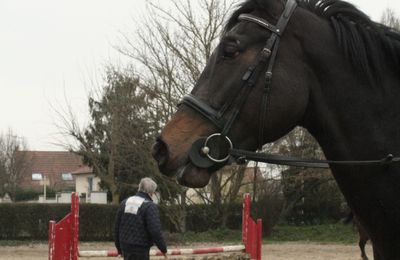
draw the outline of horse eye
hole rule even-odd
[[[236,41],[227,41],[229,42],[224,42],[222,45],[222,56],[225,58],[233,58],[237,57],[240,53],[239,47],[238,46],[238,42]]]

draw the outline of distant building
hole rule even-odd
[[[67,190],[72,191],[75,187],[75,181],[72,172],[82,167],[83,165],[81,156],[75,154],[67,151],[22,151],[17,155],[24,158],[26,165],[23,170],[18,186],[20,189],[29,190],[43,190],[44,181],[49,182],[47,187],[55,191],[63,191]]]
[[[4,193],[6,194],[2,197],[0,197],[0,203],[8,203],[12,202],[12,201],[8,193]]]
[[[102,203],[107,203],[107,196],[106,192],[102,192],[100,186],[100,178],[95,176],[91,167],[83,166],[78,169],[70,173],[75,177],[75,190],[78,194],[82,202],[99,203],[104,204]]]
[[[20,151],[17,155],[23,164],[20,181],[18,183],[18,188],[23,190],[30,191],[32,190],[42,192],[47,182],[47,190],[56,191],[56,197],[48,199],[48,195],[45,200],[43,194],[39,196],[39,202],[46,203],[70,203],[70,193],[75,190],[80,197],[80,202],[99,203],[107,203],[107,193],[100,190],[100,179],[93,174],[93,169],[83,164],[82,157],[74,153],[66,151]]]

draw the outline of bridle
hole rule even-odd
[[[227,135],[245,103],[251,91],[255,85],[261,72],[266,68],[265,77],[265,87],[263,88],[262,111],[260,114],[259,144],[262,143],[267,107],[268,97],[271,85],[272,73],[279,45],[280,39],[297,5],[296,0],[288,0],[284,10],[278,21],[276,26],[261,18],[250,14],[242,14],[237,18],[241,21],[253,22],[271,32],[270,36],[267,40],[265,45],[245,72],[242,78],[242,87],[239,94],[230,102],[225,103],[221,109],[217,111],[191,94],[184,96],[180,103],[188,106],[199,113],[211,122],[220,132],[211,135],[205,138],[201,138],[195,142],[192,146],[189,156],[193,164],[201,168],[208,168],[216,164],[224,164],[229,160],[230,156],[229,150],[233,149],[233,144]],[[225,149],[211,149],[212,143],[220,148],[224,145]]]
[[[276,25],[274,25],[263,19],[250,14],[242,14],[237,18],[241,21],[251,22],[256,24],[269,31],[271,34],[266,43],[242,77],[242,86],[238,95],[230,102],[226,102],[221,109],[217,110],[190,94],[184,96],[180,103],[186,105],[200,114],[213,124],[220,132],[211,135],[207,137],[200,138],[193,143],[189,153],[189,158],[194,165],[200,168],[205,168],[213,171],[227,164],[230,158],[234,157],[237,161],[242,162],[247,160],[304,167],[329,168],[329,164],[344,164],[359,165],[386,164],[392,162],[400,162],[400,158],[389,155],[385,158],[380,160],[362,161],[333,161],[306,159],[267,154],[234,149],[233,144],[228,135],[234,123],[241,111],[251,91],[256,84],[262,72],[265,71],[265,84],[263,88],[262,96],[261,111],[259,117],[259,123],[258,144],[261,149],[264,137],[265,119],[267,115],[268,101],[273,73],[273,69],[278,51],[280,40],[293,13],[297,6],[296,0],[287,0],[285,8]]]

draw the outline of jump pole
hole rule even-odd
[[[71,211],[62,220],[57,223],[54,221],[49,221],[49,260],[76,260],[80,257],[114,257],[118,256],[117,250],[110,250],[82,251],[78,250],[79,216],[79,199],[76,193],[71,193]],[[215,247],[187,249],[176,249],[168,250],[167,255],[193,255],[238,252],[243,252],[248,254],[252,260],[261,260],[262,230],[262,221],[258,218],[256,223],[250,216],[250,194],[244,194],[242,216],[242,245]],[[162,256],[163,254],[158,250],[150,250],[150,256]]]

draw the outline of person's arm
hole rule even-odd
[[[119,255],[122,255],[122,251],[120,246],[119,235],[119,231],[121,218],[123,213],[123,210],[122,203],[118,210],[116,216],[114,230],[115,241],[115,245]]]
[[[156,245],[162,253],[166,254],[167,252],[167,247],[162,234],[161,229],[161,224],[158,210],[156,205],[152,203],[147,209],[145,214],[146,218],[147,229],[150,235],[152,240]]]

